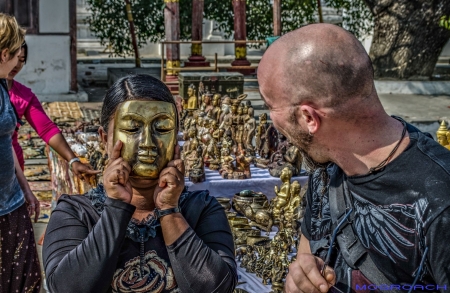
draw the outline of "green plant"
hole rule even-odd
[[[87,19],[92,32],[99,38],[102,45],[111,47],[113,56],[125,56],[133,54],[128,22],[126,17],[124,0],[87,0],[88,7],[93,14]],[[138,46],[141,47],[148,42],[157,42],[164,39],[164,9],[165,5],[162,0],[130,0],[135,26]],[[336,9],[343,14],[343,25],[359,37],[371,30],[371,15],[363,0],[326,0],[325,4]],[[247,0],[247,39],[252,40],[262,40],[273,34],[273,21],[272,6],[269,0]],[[282,32],[286,33],[307,24],[316,22],[317,0],[282,0]],[[215,20],[220,30],[224,32],[225,38],[231,37],[234,27],[233,10],[231,0],[204,0],[204,15],[206,19]],[[192,0],[180,0],[180,39],[189,40],[191,36],[191,22]]]
[[[440,18],[440,22],[439,24],[440,26],[445,28],[449,30],[450,30],[450,16],[447,16],[445,15]]]

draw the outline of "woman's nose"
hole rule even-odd
[[[144,130],[141,135],[140,142],[139,146],[142,148],[154,150],[154,151],[157,150],[156,144],[154,143],[152,135],[151,128],[148,126],[144,128]]]

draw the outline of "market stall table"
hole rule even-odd
[[[199,183],[190,182],[188,178],[185,178],[185,184],[190,191],[201,190],[209,190],[210,194],[216,197],[227,197],[232,198],[237,193],[243,190],[251,190],[257,192],[261,192],[266,195],[270,199],[275,197],[274,186],[280,186],[282,182],[281,182],[280,178],[273,177],[269,174],[268,170],[255,167],[251,167],[251,171],[252,179],[242,179],[238,180],[230,179],[223,179],[217,171],[210,170],[209,168],[205,168],[206,181]],[[303,171],[304,176],[292,177],[291,181],[298,180],[302,187],[307,183],[308,177]]]

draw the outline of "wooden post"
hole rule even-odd
[[[71,71],[70,92],[78,92],[77,75],[77,38],[76,7],[76,0],[69,0],[69,17],[70,29],[69,33],[70,37],[70,61]]]
[[[133,49],[134,47],[135,61],[135,66],[139,68],[140,66],[141,68],[141,61],[139,55],[135,32],[134,23],[131,6],[130,0],[125,0],[126,6],[127,17],[129,24],[132,41]]]
[[[165,30],[165,39],[168,41],[179,41],[180,39],[179,7],[179,0],[164,0],[165,6],[164,10]],[[166,44],[166,59],[167,57],[166,66],[167,70],[166,75],[166,81],[174,81],[178,80],[178,71],[169,70],[172,68],[180,68],[180,44]],[[168,85],[169,89],[172,91],[178,90],[178,86],[172,86]]]
[[[322,23],[324,22],[323,19],[322,11],[321,0],[317,0],[318,6],[318,12],[319,18],[319,22]]]
[[[192,0],[192,41],[202,41],[203,37],[203,18],[204,4],[204,0]],[[206,58],[202,54],[202,43],[191,43],[191,56],[189,57],[189,61],[185,62],[185,67],[193,67],[210,66],[209,62],[206,62]]]
[[[274,32],[274,36],[281,36],[282,29],[281,16],[281,0],[273,0],[273,20]]]
[[[246,35],[246,0],[230,0],[232,1],[234,16],[234,39],[237,41],[245,41],[247,36]],[[235,43],[235,60],[230,64],[233,66],[249,66],[251,63],[247,60],[246,55],[246,49],[247,47],[245,43]],[[232,69],[228,71],[238,71],[242,73],[247,75],[253,73],[255,70],[234,70]]]

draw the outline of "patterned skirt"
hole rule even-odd
[[[39,293],[41,285],[41,277],[39,261],[35,241],[32,224],[25,204],[19,208],[8,214],[0,216],[0,292]]]

